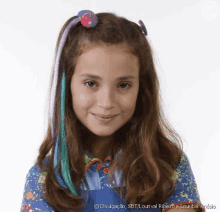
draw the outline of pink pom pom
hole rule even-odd
[[[79,12],[78,15],[79,18],[83,26],[87,28],[95,27],[96,26],[98,22],[98,18],[92,11],[88,10],[83,10]]]

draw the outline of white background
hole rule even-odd
[[[47,103],[50,76],[55,47],[59,32],[66,20],[75,15],[81,10],[88,9],[96,13],[103,12],[115,12],[118,16],[123,16],[136,23],[141,19],[145,24],[148,31],[148,39],[153,48],[156,65],[161,84],[161,90],[164,101],[164,109],[168,119],[172,125],[181,136],[184,142],[184,151],[188,155],[203,205],[214,205],[218,208],[212,212],[220,211],[219,196],[219,171],[220,109],[219,93],[220,89],[220,1],[192,0],[148,0],[122,1],[114,0],[108,1],[40,0],[36,1],[24,0],[1,0],[0,5],[0,80],[1,102],[0,106],[1,128],[0,156],[1,170],[1,211],[20,211],[26,175],[36,159],[38,151],[47,129]]]

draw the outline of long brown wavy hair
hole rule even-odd
[[[91,132],[77,119],[72,106],[72,99],[70,87],[71,80],[77,62],[77,58],[84,52],[93,47],[99,45],[115,45],[123,48],[130,53],[138,57],[139,63],[139,90],[135,112],[129,121],[116,132],[115,139],[112,144],[111,153],[112,159],[109,171],[109,176],[110,182],[114,181],[113,173],[116,168],[122,171],[122,177],[126,185],[125,191],[121,181],[118,191],[114,188],[128,204],[136,203],[143,204],[163,204],[168,196],[174,191],[175,183],[173,178],[174,170],[178,165],[183,151],[181,138],[170,125],[165,117],[162,107],[162,99],[160,95],[159,80],[155,68],[152,49],[148,41],[137,24],[126,19],[118,16],[114,13],[97,13],[98,23],[96,27],[92,28],[86,28],[82,26],[80,22],[74,27],[69,32],[61,57],[60,67],[64,68],[66,76],[65,111],[66,142],[67,140],[70,173],[73,184],[78,189],[81,181],[85,178],[85,167],[84,150],[89,150],[90,146],[87,142],[89,136]],[[76,211],[81,210],[84,206],[82,203],[83,196],[75,196],[67,189],[58,184],[53,167],[54,145],[52,138],[50,120],[48,120],[48,126],[45,138],[39,149],[39,154],[36,161],[42,170],[47,171],[44,187],[46,202],[57,211],[65,211],[69,210]],[[56,133],[59,133],[59,121],[60,117],[59,112],[60,95],[61,75],[61,70],[59,70],[57,93],[55,100],[55,125]],[[61,36],[65,28],[74,17],[72,17],[65,23],[60,32],[56,47],[57,51]],[[47,167],[43,163],[44,159],[51,152]],[[123,154],[118,158],[113,156],[121,149]],[[51,79],[50,94],[54,76],[52,73]]]

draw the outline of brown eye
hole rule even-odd
[[[91,84],[96,83],[93,81],[87,81],[83,83],[86,87],[90,88],[94,87],[92,86],[93,87],[89,86],[92,85],[89,83],[93,83]],[[127,88],[126,88],[122,90],[126,90],[130,88],[131,86],[132,85],[126,82],[124,82],[120,84],[123,85],[127,85]],[[87,87],[87,85],[88,85],[88,86]],[[122,86],[122,87],[123,87],[124,86]],[[89,84],[90,84],[90,85],[89,85]]]
[[[121,83],[121,85],[124,84],[124,85],[128,85],[128,88],[126,89],[128,89],[132,86],[128,83]]]
[[[88,86],[86,86],[87,83],[95,83],[93,81],[87,81],[87,82],[83,83],[87,88]],[[90,86],[89,87],[90,87]]]

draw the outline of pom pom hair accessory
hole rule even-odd
[[[61,91],[61,100],[60,105],[61,109],[60,114],[61,112],[61,131],[59,135],[55,138],[54,120],[55,110],[55,102],[56,92],[58,81],[58,73],[61,54],[66,41],[67,36],[71,28],[79,22],[86,28],[91,28],[95,27],[98,23],[98,18],[92,11],[88,10],[81,10],[76,17],[72,19],[66,27],[61,37],[59,45],[57,51],[55,60],[54,73],[54,79],[52,83],[51,97],[50,108],[50,121],[52,134],[52,138],[55,143],[55,146],[53,162],[53,166],[55,169],[55,175],[58,182],[61,185],[65,188],[69,188],[69,189],[73,195],[78,196],[77,192],[72,182],[70,175],[69,167],[68,154],[67,144],[65,138],[66,137],[65,130],[65,89],[66,83],[65,70],[62,70]],[[145,26],[143,22],[139,20],[139,26],[145,36],[147,36],[147,31]],[[60,157],[60,166],[57,166]]]
[[[139,21],[138,24],[139,22],[139,27],[140,27],[144,35],[147,36],[147,30],[144,24],[140,19]]]

